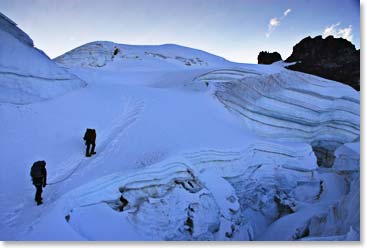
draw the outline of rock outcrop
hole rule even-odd
[[[323,167],[330,168],[333,166],[335,159],[334,151],[332,150],[326,149],[325,147],[321,146],[314,146],[312,147],[316,157],[317,157],[317,162],[318,166]]]
[[[334,38],[333,36],[329,36],[324,39],[320,36],[313,37],[315,38],[307,37],[305,38],[293,47],[293,51],[290,57],[286,59],[286,62],[297,62],[296,64],[288,66],[287,68],[296,71],[304,72],[344,83],[359,91],[360,87],[360,50],[357,50],[353,44],[347,40],[342,38]]]
[[[258,64],[271,64],[278,61],[282,60],[281,56],[278,52],[274,52],[270,53],[266,51],[261,51],[258,56]]]

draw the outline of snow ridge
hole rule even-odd
[[[189,68],[208,67],[206,66],[229,62],[220,57],[195,49],[172,44],[158,45],[129,45],[121,44],[105,41],[95,41],[81,46],[70,51],[54,59],[59,65],[67,68],[76,67],[90,67],[95,68],[104,67],[108,67],[108,65],[117,63],[122,71],[127,64],[132,63],[138,65],[139,68],[143,65],[146,66],[145,70],[150,69],[158,70],[167,69],[167,67],[180,68],[184,67]],[[154,62],[159,64],[150,63],[156,61]]]
[[[17,27],[17,24],[7,17],[4,14],[0,13],[0,30],[7,32],[16,38],[21,42],[31,47],[33,47],[34,46],[33,41],[27,34]]]
[[[34,48],[32,40],[10,20],[0,13],[0,102],[15,104],[27,104],[39,101],[43,101],[81,87],[86,86],[86,83],[74,75],[57,66],[54,62],[50,60],[48,56],[38,49]]]

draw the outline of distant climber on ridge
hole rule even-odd
[[[86,150],[86,157],[90,157],[92,155],[96,154],[95,149],[96,133],[95,129],[93,129],[87,128],[83,139],[85,140]],[[92,144],[91,150],[90,152],[90,147]]]
[[[36,188],[35,200],[37,203],[37,205],[41,205],[42,203],[42,187],[45,187],[46,185],[47,176],[46,163],[45,161],[36,161],[32,166],[30,176],[31,174],[33,184]]]

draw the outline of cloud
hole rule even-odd
[[[279,18],[278,17],[274,17],[270,19],[268,26],[268,30],[266,34],[267,39],[269,36],[270,38],[271,33],[275,30],[276,27],[280,25],[282,19],[283,20],[291,11],[291,9],[288,9],[283,12],[283,16]]]
[[[323,36],[327,36],[332,35],[336,32],[336,28],[340,25],[340,22],[337,22],[339,23],[333,24],[330,26],[325,28],[324,33],[323,31]]]
[[[276,18],[272,18],[269,23],[269,28],[275,27],[279,25],[280,23],[280,21]]]
[[[286,16],[291,12],[291,9],[286,9],[288,10],[284,11],[283,15]]]
[[[266,33],[266,37],[269,37],[270,35],[274,30],[280,23],[280,20],[279,19],[275,17],[276,18],[272,18],[269,22],[268,27],[268,32]]]
[[[352,42],[353,38],[352,29],[352,25],[347,26],[349,27],[344,28],[340,28],[341,23],[339,22],[335,24],[333,24],[325,28],[323,33],[323,37],[326,37],[331,35],[335,37],[340,37],[348,40]]]
[[[349,25],[347,28],[341,29],[337,32],[341,35],[341,37],[350,41],[354,40],[353,39],[352,29],[352,25]]]

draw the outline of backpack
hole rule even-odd
[[[43,170],[46,164],[46,162],[44,161],[38,161],[34,163],[31,168],[31,172],[30,174],[32,178],[40,178],[44,177]]]
[[[84,136],[84,140],[89,141],[92,139],[93,133],[93,129],[87,128]]]
[[[92,129],[91,135],[91,139],[95,142],[96,138],[96,133],[95,129]]]
[[[83,139],[87,142],[95,142],[96,138],[96,133],[95,129],[93,129],[87,128]]]

